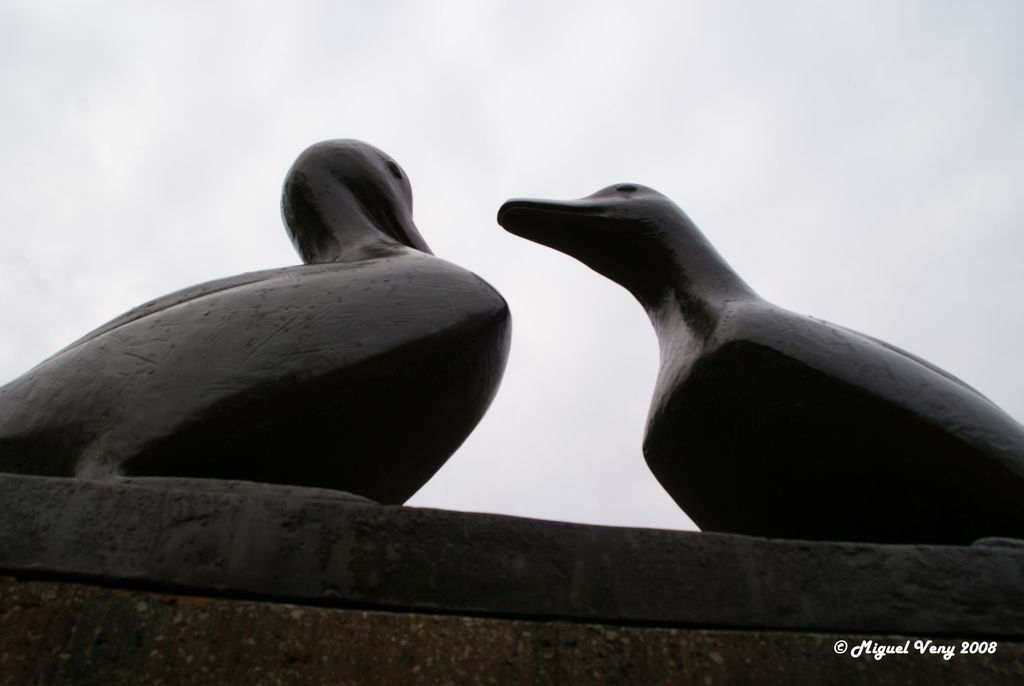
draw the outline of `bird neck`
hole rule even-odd
[[[353,217],[349,217],[343,227],[337,227],[336,231],[318,242],[315,251],[305,262],[309,264],[322,263],[343,263],[363,261],[367,259],[387,257],[405,252],[409,249],[382,233],[371,222],[355,221]]]
[[[659,232],[656,257],[647,281],[658,286],[633,293],[645,308],[660,339],[663,332],[670,337],[669,330],[677,331],[681,322],[698,339],[704,340],[713,333],[722,311],[730,302],[758,298],[753,290],[736,274],[699,230],[686,218],[683,230]]]

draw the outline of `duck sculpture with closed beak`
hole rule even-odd
[[[412,220],[412,199],[408,177],[392,158],[370,145],[354,140],[331,140],[313,145],[300,155],[284,181],[282,208],[285,225],[305,265],[250,273],[193,286],[142,305],[90,333],[0,389],[0,472],[89,478],[172,477],[240,480],[339,489],[385,503],[403,503],[439,469],[479,422],[497,391],[510,345],[510,316],[505,300],[477,275],[432,255]]]

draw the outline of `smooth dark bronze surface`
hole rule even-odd
[[[282,209],[288,232],[306,265],[245,274],[194,286],[142,305],[87,335],[0,389],[0,470],[28,474],[103,478],[123,475],[230,479],[341,489],[385,503],[402,503],[427,481],[472,431],[497,391],[508,352],[511,319],[504,299],[480,277],[431,255],[412,220],[411,189],[403,170],[384,153],[362,142],[341,140],[315,144],[300,155],[284,182]]]
[[[618,184],[576,201],[511,200],[501,207],[497,221],[510,232],[565,252],[628,289],[646,309],[660,341],[661,361],[643,448],[652,472],[680,506],[702,529],[776,537],[862,541],[967,543],[985,536],[1024,537],[1024,428],[976,390],[920,358],[864,334],[776,307],[757,296],[729,267],[682,210],[658,192],[633,184]]]

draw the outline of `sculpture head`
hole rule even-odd
[[[671,233],[680,231],[679,224],[696,229],[680,208],[659,192],[637,184],[621,183],[607,187],[579,200],[561,201],[514,199],[503,204],[498,213],[498,223],[511,233],[548,246],[574,257],[601,274],[626,287],[637,299],[646,304],[657,297],[667,281],[664,275],[674,246]]]
[[[387,254],[401,245],[431,253],[412,220],[412,192],[407,176],[398,164],[385,153],[361,141],[340,139],[316,143],[300,154],[285,177],[282,198],[282,215],[293,244],[305,263],[340,261]]]

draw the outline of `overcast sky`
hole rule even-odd
[[[574,198],[622,180],[648,184],[678,202],[741,276],[764,297],[784,307],[849,326],[904,347],[949,370],[1023,420],[1024,280],[1024,2],[922,2],[445,2],[107,3],[1,0],[0,10],[0,384],[14,378],[72,340],[138,303],[191,284],[248,271],[299,263],[280,222],[279,203],[282,177],[300,150],[324,138],[359,138],[386,150],[406,169],[413,184],[416,223],[436,254],[479,273],[505,295],[513,311],[513,347],[501,391],[476,432],[409,504],[616,525],[693,528],[645,467],[640,446],[657,364],[656,339],[641,309],[624,290],[566,256],[506,234],[495,222],[496,208],[510,196]]]

